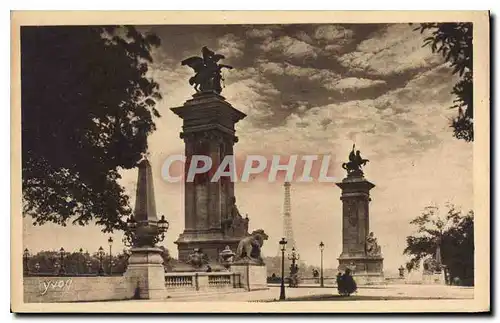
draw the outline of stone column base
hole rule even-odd
[[[265,265],[259,265],[249,262],[245,263],[233,263],[231,266],[231,272],[235,273],[240,275],[240,282],[242,287],[249,291],[257,290],[261,290],[268,289],[267,282],[267,269]]]
[[[216,234],[212,233],[183,233],[175,243],[178,248],[178,259],[181,261],[187,261],[190,254],[192,254],[195,248],[202,249],[202,252],[207,255],[211,262],[219,262],[219,254],[224,250],[226,246],[229,246],[231,250],[236,251],[238,244],[243,237],[223,237],[220,233]]]
[[[383,258],[380,256],[354,255],[344,254],[343,252],[338,259],[339,263],[338,270],[343,272],[348,268],[350,269],[353,277],[358,285],[384,284],[385,282],[383,274]]]
[[[161,254],[162,250],[158,248],[131,248],[131,255],[128,260],[128,266],[124,275],[129,282],[134,286],[136,293],[136,297],[143,299],[163,299],[167,298],[165,284],[165,273]]]

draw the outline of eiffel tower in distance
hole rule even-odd
[[[283,217],[283,234],[287,242],[286,248],[289,253],[294,247],[298,252],[296,242],[294,238],[291,211],[291,192],[290,190],[291,186],[291,182],[284,182],[284,194]]]

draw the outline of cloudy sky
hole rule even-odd
[[[370,224],[381,245],[387,270],[394,271],[406,260],[402,254],[406,236],[413,232],[408,223],[427,205],[451,202],[467,210],[472,208],[472,145],[453,138],[448,120],[456,113],[448,108],[454,100],[450,92],[456,79],[440,57],[421,45],[425,37],[407,24],[303,25],[188,26],[147,26],[140,29],[155,32],[162,40],[162,47],[155,52],[151,74],[160,84],[164,97],[157,107],[163,117],[157,120],[158,129],[149,139],[155,182],[157,209],[170,220],[170,231],[164,244],[176,254],[175,240],[183,230],[183,188],[181,184],[165,183],[161,177],[161,166],[167,155],[183,153],[183,141],[178,137],[183,122],[169,110],[184,103],[194,92],[187,82],[192,73],[192,69],[180,65],[181,59],[200,54],[201,47],[206,46],[227,56],[223,62],[236,68],[224,72],[225,86],[222,94],[233,106],[247,114],[246,118],[237,124],[237,134],[240,140],[234,148],[238,159],[250,154],[272,155],[309,154],[327,154],[332,156],[331,173],[339,179],[345,176],[340,164],[345,161],[354,142],[370,162],[365,169],[366,178],[375,184],[370,207]],[[319,251],[317,246],[322,239],[326,245],[325,262],[326,267],[336,267],[341,248],[341,212],[340,189],[331,183],[292,183],[292,212],[294,233],[302,259],[311,264],[319,264]],[[270,236],[264,247],[265,255],[275,255],[282,232],[283,182],[269,183],[262,178],[246,183],[236,183],[236,194],[240,211],[249,215],[251,229],[263,228]],[[52,225],[32,227],[28,218],[24,223],[25,246],[34,251],[64,247],[68,250],[82,248],[94,251],[108,239],[97,227],[67,227],[63,229]],[[123,184],[132,195],[135,189],[136,170],[124,172]],[[118,241],[114,248],[123,248]],[[115,241],[122,240],[117,233]]]

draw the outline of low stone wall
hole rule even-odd
[[[165,274],[165,284],[167,291],[176,291],[174,290],[191,291],[224,289],[241,288],[241,282],[240,275],[236,273],[226,272],[173,272]]]
[[[90,301],[117,300],[132,299],[134,295],[135,289],[134,283],[129,279],[122,276],[110,276],[75,277],[53,276],[29,276],[24,278],[23,286],[24,290],[24,303],[42,303],[65,302]]]
[[[429,273],[431,274],[424,273],[422,276],[422,284],[431,285],[446,285],[445,273],[443,271],[439,273]]]

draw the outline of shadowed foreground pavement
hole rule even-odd
[[[437,299],[473,299],[475,290],[471,287],[420,285],[387,285],[385,286],[361,286],[356,293],[348,297],[339,296],[336,288],[331,287],[321,288],[312,288],[308,287],[300,288],[286,288],[287,301],[330,301],[395,300],[414,300]],[[214,295],[192,295],[181,297],[172,297],[167,301],[231,301],[272,302],[278,300],[280,291],[279,287],[271,287],[267,290],[245,292],[229,293]]]
[[[338,295],[337,289],[333,287],[328,287],[322,288],[316,287],[286,288],[286,301],[341,301],[357,301],[412,300],[447,300],[474,299],[474,287],[420,285],[379,285],[377,286],[360,286],[355,294],[348,297]],[[269,302],[278,302],[280,292],[280,288],[273,286],[266,290],[250,291],[241,291],[214,293],[204,293],[184,295],[174,295],[161,302]],[[134,302],[152,302],[148,300],[126,300],[122,301],[109,301],[109,303]]]

